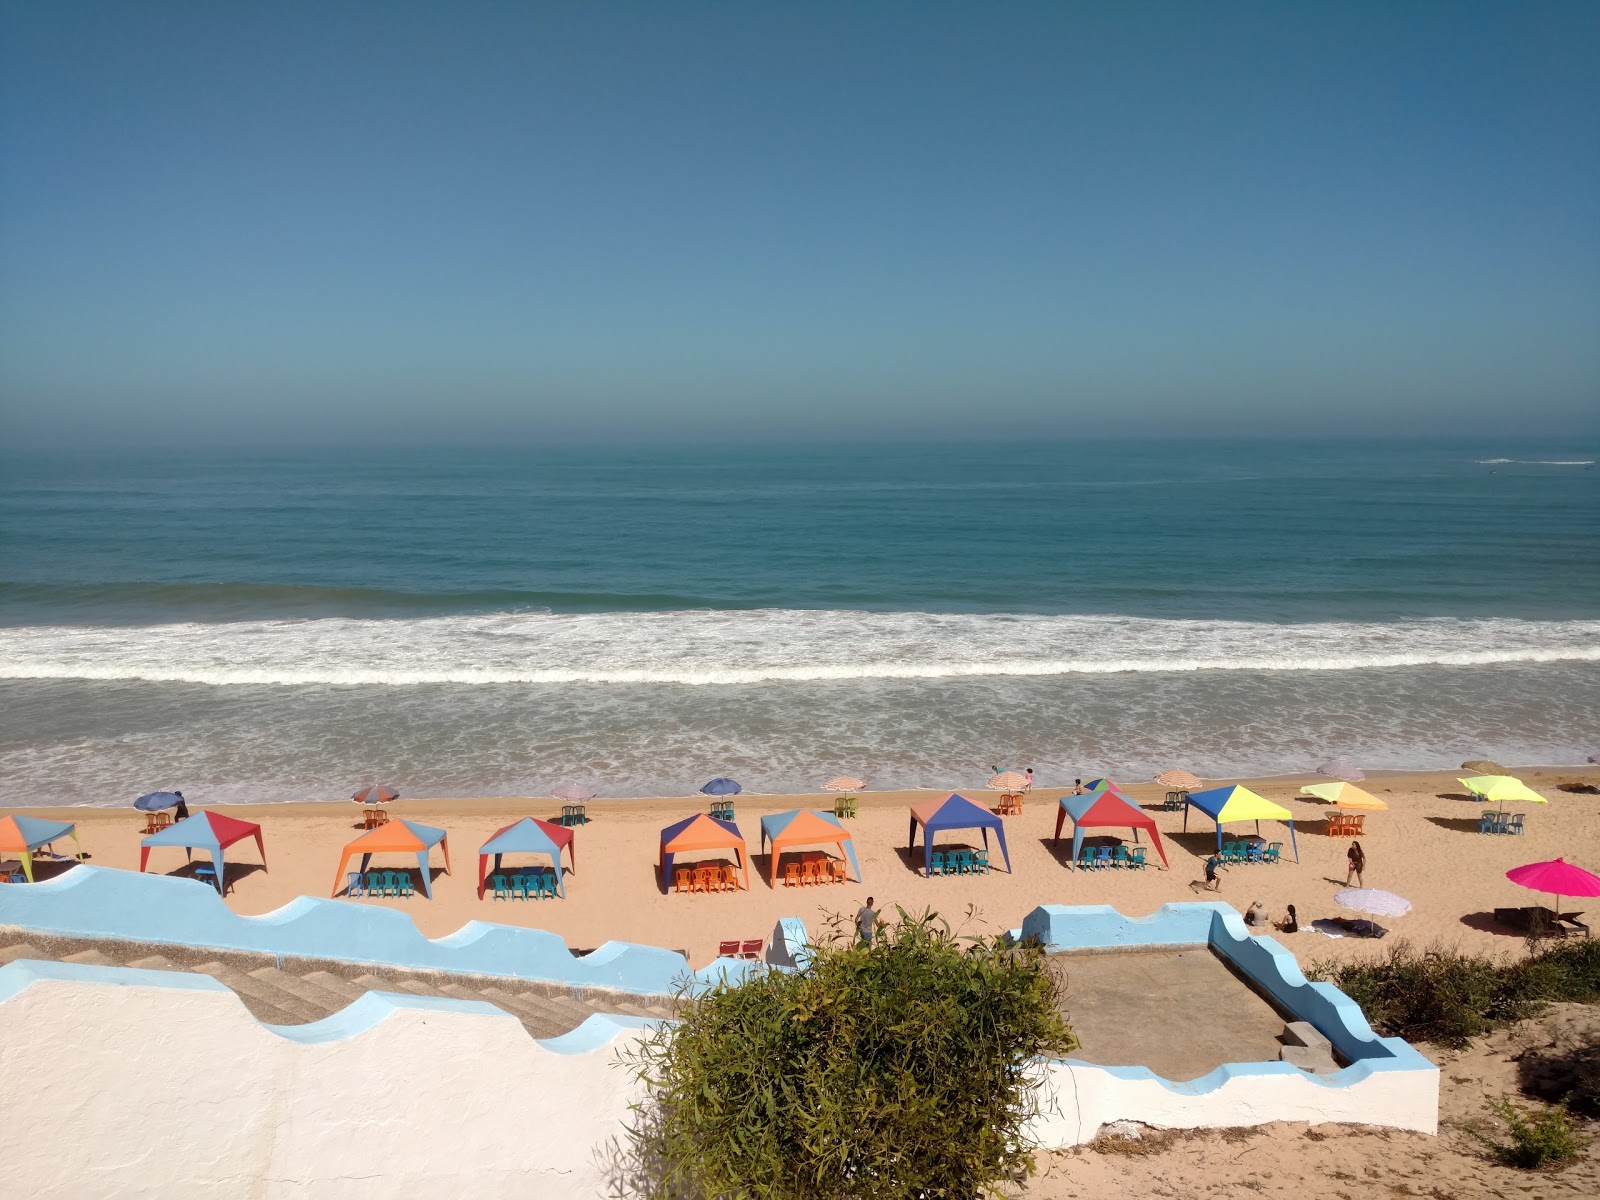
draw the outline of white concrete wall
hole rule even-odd
[[[1250,1064],[1225,1067],[1184,1085],[1167,1082],[1140,1068],[1109,1068],[1073,1061],[1058,1061],[1040,1065],[1046,1079],[1044,1110],[1030,1125],[1030,1134],[1041,1147],[1060,1148],[1091,1141],[1105,1124],[1123,1120],[1170,1128],[1220,1128],[1250,1126],[1279,1121],[1352,1123],[1437,1133],[1439,1074],[1437,1068],[1423,1062],[1393,1068],[1349,1067],[1323,1082],[1286,1064]]]
[[[345,1013],[303,1031],[296,1041],[260,1024],[226,988],[187,985],[199,977],[124,971],[136,984],[39,977],[0,991],[0,1155],[9,1195],[41,1198],[122,1197],[331,1198],[497,1196],[590,1197],[609,1194],[608,1159],[623,1130],[634,1088],[616,1053],[637,1031],[586,1053],[558,1054],[531,1039],[517,1020],[487,1005],[368,996],[355,1034],[337,1026]]]

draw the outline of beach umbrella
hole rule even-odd
[[[355,793],[351,798],[356,804],[371,805],[388,803],[398,798],[398,793],[390,788],[374,784]]]
[[[1340,890],[1334,897],[1335,903],[1350,910],[1366,914],[1398,917],[1410,912],[1411,902],[1391,892],[1379,889],[1356,888]]]
[[[1555,909],[1559,914],[1561,897],[1600,897],[1600,878],[1586,870],[1558,858],[1552,861],[1536,862],[1506,871],[1506,877],[1513,882],[1530,889],[1555,895],[1557,901]]]
[[[1163,772],[1154,777],[1154,781],[1168,788],[1182,790],[1197,790],[1203,786],[1203,781],[1199,778],[1186,770],[1176,769]]]
[[[742,786],[733,779],[725,777],[718,777],[711,780],[700,789],[701,793],[710,796],[721,796],[738,794],[742,792]]]
[[[1351,783],[1358,783],[1365,779],[1364,773],[1358,768],[1342,760],[1333,760],[1317,768],[1317,773],[1330,778]]]
[[[1479,775],[1486,775],[1505,776],[1509,775],[1508,769],[1491,760],[1469,760],[1461,763],[1461,769],[1470,771]]]
[[[175,807],[184,802],[181,793],[173,791],[158,791],[141,796],[133,802],[133,806],[141,811],[152,812]]]
[[[1012,792],[1022,790],[1029,786],[1029,780],[1021,773],[1014,771],[1003,771],[990,777],[986,785],[987,789],[1003,792]]]
[[[1458,779],[1471,793],[1486,801],[1496,803],[1502,811],[1507,801],[1518,801],[1529,803],[1548,803],[1547,798],[1527,787],[1519,778],[1503,775],[1479,775]]]
[[[866,785],[862,780],[849,776],[840,776],[829,780],[823,785],[824,791],[835,792],[848,792],[863,789]]]
[[[552,788],[550,794],[555,798],[567,801],[573,804],[582,804],[595,797],[598,793],[594,788],[574,783],[565,783]]]
[[[1387,803],[1351,783],[1338,782],[1305,786],[1300,789],[1302,794],[1308,794],[1343,808],[1382,811],[1389,808]]]

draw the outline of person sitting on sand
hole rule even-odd
[[[1363,874],[1366,861],[1364,851],[1358,841],[1353,841],[1347,853],[1347,862],[1348,866],[1345,886],[1349,887],[1353,876],[1358,887],[1364,887]]]
[[[1276,925],[1279,931],[1285,933],[1296,933],[1299,929],[1296,909],[1294,905],[1287,905],[1287,914],[1284,920]]]
[[[1249,908],[1244,915],[1244,923],[1251,928],[1264,928],[1270,923],[1265,903],[1258,898]]]

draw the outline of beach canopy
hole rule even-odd
[[[133,807],[142,811],[153,812],[175,807],[184,802],[181,793],[169,791],[157,791],[140,796],[133,803]]]
[[[393,819],[353,840],[343,848],[332,894],[336,897],[345,883],[345,873],[352,856],[361,855],[360,871],[365,874],[375,853],[413,853],[417,857],[424,894],[431,899],[431,875],[428,864],[430,849],[437,844],[443,853],[445,873],[450,873],[448,842],[446,830],[405,819]]]
[[[1378,811],[1388,810],[1387,803],[1351,783],[1340,782],[1305,786],[1300,789],[1301,793],[1310,795],[1342,808]]]
[[[832,792],[847,792],[861,789],[866,786],[864,781],[851,776],[840,776],[829,780],[823,785],[825,790]]]
[[[1365,774],[1358,768],[1343,760],[1333,760],[1317,768],[1317,773],[1333,779],[1354,783],[1365,781]]]
[[[1154,782],[1169,788],[1183,790],[1191,790],[1200,788],[1204,785],[1202,780],[1186,770],[1176,769],[1163,772],[1154,777]]]
[[[675,857],[680,853],[703,854],[710,851],[731,850],[744,877],[743,887],[748,890],[748,856],[746,843],[737,825],[733,822],[701,813],[682,820],[662,830],[660,841],[660,865],[663,887],[670,887]]]
[[[398,793],[390,788],[375,784],[356,792],[351,799],[358,804],[371,805],[388,803],[398,798]]]
[[[525,817],[498,830],[480,847],[479,856],[480,863],[478,893],[481,901],[485,891],[485,881],[489,872],[489,859],[493,858],[493,871],[500,872],[503,855],[509,853],[548,854],[554,868],[559,894],[565,898],[564,881],[561,862],[561,851],[566,848],[575,872],[574,830],[532,817]]]
[[[1296,862],[1299,861],[1292,814],[1289,810],[1267,800],[1243,785],[1231,785],[1189,794],[1185,807],[1184,826],[1186,832],[1189,811],[1196,808],[1216,823],[1218,849],[1222,847],[1224,824],[1254,820],[1258,834],[1260,819],[1280,819],[1288,826]]]
[[[1503,775],[1478,775],[1457,780],[1472,793],[1485,801],[1503,805],[1508,802],[1547,803],[1547,798],[1529,788],[1519,778]]]
[[[931,874],[931,851],[938,833],[954,829],[978,829],[982,831],[985,849],[987,849],[990,829],[995,832],[1007,871],[1011,871],[1003,820],[987,809],[956,793],[943,800],[931,800],[911,807],[908,850],[914,850],[918,826],[923,829],[925,878]]]
[[[1070,817],[1074,824],[1072,860],[1075,865],[1080,854],[1085,831],[1090,828],[1115,827],[1132,828],[1136,842],[1140,828],[1148,831],[1164,866],[1169,866],[1155,821],[1149,814],[1112,788],[1079,795],[1069,795],[1061,797],[1055,832],[1055,841],[1059,843],[1065,821]]]
[[[710,796],[718,796],[738,794],[743,791],[741,785],[735,780],[725,777],[718,777],[711,780],[700,789],[701,793]]]
[[[189,817],[141,840],[140,871],[146,870],[150,849],[160,846],[177,846],[185,848],[187,859],[195,848],[208,851],[215,867],[216,885],[220,893],[224,891],[224,849],[246,838],[254,837],[265,870],[264,848],[261,825],[201,809]]]
[[[35,851],[61,838],[70,836],[78,848],[77,855],[81,861],[82,855],[81,846],[73,823],[52,821],[33,817],[13,815],[0,818],[0,856],[17,855],[20,860],[25,878],[30,882],[34,881],[33,858]]]
[[[1600,897],[1600,878],[1586,870],[1558,858],[1554,860],[1529,864],[1506,871],[1506,878],[1529,889],[1556,895],[1558,911],[1561,897]]]
[[[847,860],[857,882],[862,881],[851,835],[837,817],[830,813],[802,809],[761,817],[761,843],[764,850],[770,842],[770,883],[776,884],[778,860],[782,854],[806,846],[835,845]]]

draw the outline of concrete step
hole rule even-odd
[[[199,965],[195,972],[210,976],[234,991],[258,1019],[269,1024],[306,1024],[327,1014],[314,1009],[293,994],[218,961]]]
[[[64,957],[61,961],[86,965],[103,966],[113,966],[120,965],[102,952],[91,949],[75,953]]]
[[[172,971],[184,971],[188,969],[175,963],[161,955],[151,955],[128,961],[125,965],[132,968],[151,970]]]
[[[19,959],[44,959],[48,960],[49,956],[44,954],[39,948],[25,942],[7,945],[0,948],[0,965],[8,964]]]
[[[438,989],[407,979],[386,979],[369,974],[365,974],[352,981],[366,990],[396,993],[407,993],[424,996],[435,996],[439,994]]]
[[[1331,1052],[1332,1047],[1329,1040],[1308,1021],[1294,1021],[1286,1024],[1280,1039],[1286,1046],[1298,1046]]]
[[[1331,1053],[1311,1047],[1289,1045],[1280,1049],[1280,1060],[1305,1071],[1320,1074],[1330,1074],[1338,1071],[1339,1067]]]
[[[324,1017],[344,1008],[348,1002],[342,995],[322,988],[315,983],[290,972],[271,967],[263,967],[250,972],[251,977],[284,991],[313,1007]]]
[[[531,1035],[536,1038],[550,1038],[570,1031],[580,1025],[583,1018],[544,1003],[542,997],[530,995],[515,995],[495,987],[481,988],[481,998],[517,1016]]]
[[[332,994],[343,997],[347,1004],[360,998],[367,990],[327,971],[312,971],[300,977]]]

